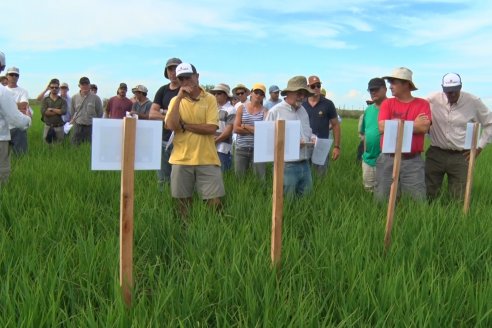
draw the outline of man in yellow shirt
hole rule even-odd
[[[176,75],[180,84],[180,89],[176,97],[171,100],[165,120],[165,127],[174,131],[174,148],[169,161],[172,165],[171,178],[171,191],[173,198],[178,198],[181,214],[186,217],[191,200],[195,187],[202,199],[215,208],[221,208],[221,197],[225,196],[225,192],[220,165],[220,161],[217,154],[214,138],[218,125],[218,118],[217,103],[215,97],[200,87],[199,82],[199,75],[193,65],[188,63],[180,63],[176,69]]]

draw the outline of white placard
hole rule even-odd
[[[398,128],[398,120],[386,120],[385,123],[384,133],[383,140],[383,146],[382,153],[395,153],[396,149],[397,134]],[[404,121],[403,143],[402,148],[402,153],[407,153],[411,152],[411,145],[413,134],[413,121]]]
[[[121,170],[122,145],[123,135],[123,119],[93,119],[92,132],[92,153],[91,164],[92,170]],[[162,140],[162,121],[137,120],[136,124],[135,157],[135,170],[155,170],[160,169]]]
[[[328,155],[333,142],[333,139],[328,139],[316,138],[316,140],[311,160],[313,164],[322,165],[324,165],[326,161]]]
[[[473,129],[474,123],[470,122],[467,125],[465,138],[465,142],[463,148],[464,149],[471,149],[472,143],[473,133]],[[478,129],[479,129],[478,136],[480,136],[481,124],[479,124]],[[478,144],[478,139],[477,142]]]
[[[275,121],[261,121],[259,122],[255,122],[254,145],[254,162],[274,162],[274,150],[275,128]],[[284,161],[292,161],[299,160],[300,156],[300,121],[296,120],[297,121],[285,121],[285,142]]]

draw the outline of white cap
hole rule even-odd
[[[176,75],[177,77],[184,76],[190,76],[197,73],[196,69],[192,64],[186,63],[182,63],[178,65],[176,69]]]
[[[443,76],[442,85],[443,91],[446,92],[451,92],[460,91],[462,87],[462,84],[461,79],[459,75],[455,73],[447,73],[447,74]]]

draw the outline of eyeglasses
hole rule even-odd
[[[57,86],[51,86],[50,89],[59,89],[59,87]]]
[[[246,93],[244,92],[236,92],[236,95],[239,96],[243,95]]]
[[[254,92],[253,90],[254,94],[264,97],[265,95],[265,93],[263,91],[259,90],[254,90]]]
[[[19,77],[19,74],[15,73],[9,73],[6,75],[14,77]]]
[[[191,79],[191,76],[179,76],[178,79],[179,81],[183,81]]]
[[[317,83],[310,85],[311,90],[312,89],[321,88],[321,83]]]

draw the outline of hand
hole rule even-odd
[[[425,123],[430,122],[429,116],[423,113],[420,114],[416,117],[415,122]]]
[[[340,148],[336,147],[334,148],[333,149],[332,154],[332,158],[333,160],[337,160],[340,156]]]

